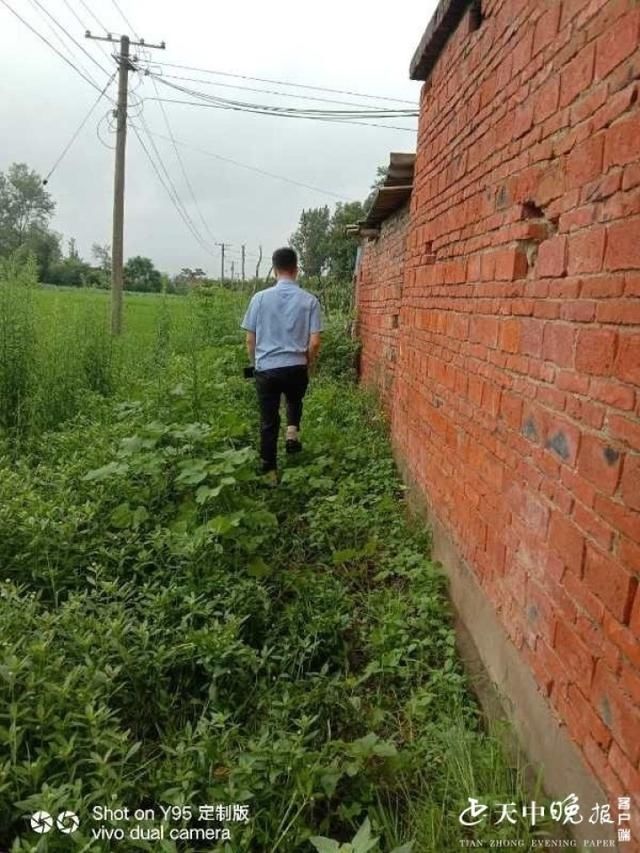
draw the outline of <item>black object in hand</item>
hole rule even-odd
[[[244,378],[249,379],[254,378],[254,374],[255,370],[253,366],[248,366],[243,369]]]

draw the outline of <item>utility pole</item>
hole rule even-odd
[[[232,261],[231,264],[231,279],[232,283],[234,281],[235,273],[235,261]]]
[[[258,261],[256,267],[256,279],[260,278],[259,277],[260,267],[262,262],[263,252],[262,245],[260,245],[259,248],[259,254]]]
[[[231,244],[227,244],[223,242],[219,243],[215,244],[221,247],[221,283],[224,284],[225,278],[225,252],[226,248],[231,246]]]
[[[114,115],[117,119],[115,161],[113,213],[112,254],[112,307],[111,326],[113,335],[119,335],[122,330],[124,275],[124,204],[125,182],[126,138],[128,112],[128,75],[130,70],[136,70],[130,61],[130,45],[156,49],[166,49],[165,41],[158,45],[148,44],[142,39],[133,43],[127,35],[122,35],[118,40],[109,33],[105,36],[94,36],[87,30],[85,34],[86,38],[120,44],[120,51],[116,59],[118,66],[118,99]]]
[[[246,248],[245,244],[242,244],[241,249],[241,276],[243,283],[246,279],[245,272],[245,264]]]

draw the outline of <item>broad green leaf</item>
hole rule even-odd
[[[125,463],[112,462],[100,468],[89,471],[83,478],[83,481],[100,482],[108,479],[114,476],[127,473],[128,469],[128,465]]]
[[[268,576],[272,573],[272,568],[264,561],[262,557],[256,556],[250,560],[248,566],[248,572],[252,577],[261,578]]]
[[[314,836],[309,839],[311,844],[315,847],[318,853],[333,853],[340,850],[340,844],[336,841],[324,837]]]

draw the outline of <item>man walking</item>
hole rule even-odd
[[[287,454],[301,451],[300,428],[304,396],[309,382],[309,369],[313,366],[319,352],[322,321],[319,301],[315,296],[303,290],[296,280],[298,272],[297,255],[292,248],[280,248],[273,253],[272,262],[277,284],[255,294],[252,298],[241,325],[246,332],[247,348],[251,362],[255,365],[255,379],[261,419],[260,452],[263,471],[272,483],[277,482],[277,448],[280,423],[280,406],[281,394],[286,398],[287,424],[286,447]]]

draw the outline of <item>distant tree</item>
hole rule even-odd
[[[345,227],[364,218],[366,214],[362,203],[357,201],[346,203],[338,203],[331,218],[328,236],[328,268],[331,276],[340,280],[347,281],[351,279],[355,265],[357,250],[357,242],[345,234]]]
[[[297,252],[301,269],[306,276],[321,276],[327,267],[328,258],[330,221],[331,217],[329,206],[319,207],[302,211],[297,229],[290,239],[290,244]]]
[[[80,257],[78,252],[75,238],[70,238],[67,242],[68,249],[67,256],[78,261]]]
[[[377,167],[376,178],[374,182],[371,186],[371,191],[365,201],[363,206],[365,214],[366,215],[371,208],[378,188],[383,185],[387,175],[387,167],[383,166]]]
[[[66,257],[58,259],[51,267],[46,280],[52,284],[71,287],[96,286],[94,276],[95,270],[81,258],[78,252],[75,239],[71,238],[67,244],[68,248]]]
[[[105,272],[110,274],[112,265],[111,248],[109,244],[103,244],[93,243],[91,253],[99,268]]]
[[[148,258],[140,256],[136,256],[129,259],[126,264],[124,269],[125,289],[130,290],[146,292],[160,292],[162,288],[162,275],[154,266],[152,261]]]
[[[13,163],[5,173],[0,172],[0,254],[7,254],[24,245],[29,237],[47,231],[48,224],[55,208],[55,204],[46,190],[39,175],[23,163]]]
[[[32,226],[21,246],[30,252],[35,260],[38,277],[40,281],[50,282],[52,270],[61,259],[61,237],[54,232],[38,226]]]

